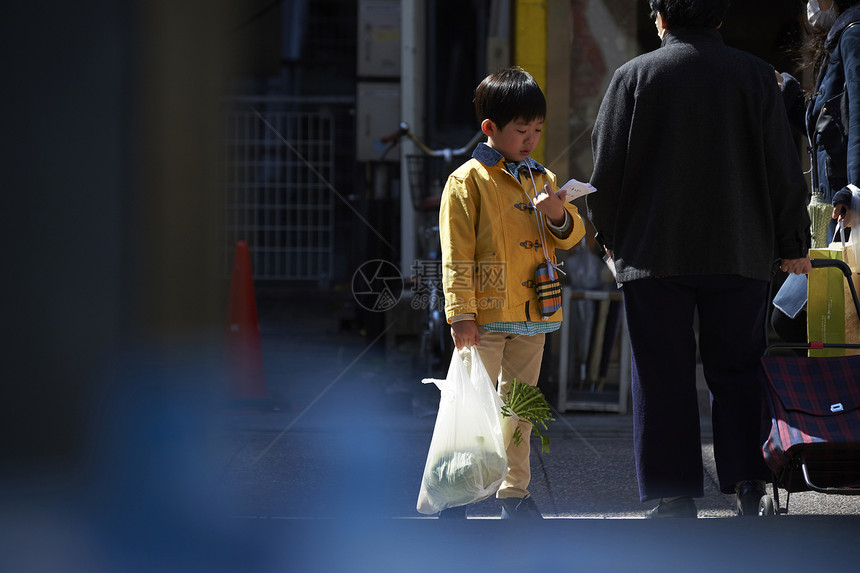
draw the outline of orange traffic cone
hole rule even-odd
[[[235,250],[226,320],[226,346],[228,373],[228,397],[237,400],[256,400],[269,398],[264,375],[261,340],[248,245],[245,241],[238,241]]]

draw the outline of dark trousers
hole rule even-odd
[[[625,307],[632,349],[632,383],[635,455],[641,501],[673,496],[703,497],[703,469],[696,380],[696,343],[693,314],[699,312],[699,349],[710,395],[715,458],[720,489],[724,493],[733,493],[736,481],[770,478],[761,453],[764,375],[759,361],[767,344],[764,327],[768,283],[761,281],[726,275],[643,279],[623,284]]]

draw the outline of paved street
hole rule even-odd
[[[375,515],[397,518],[421,518],[414,508],[434,421],[439,392],[433,385],[424,385],[407,369],[395,369],[377,348],[369,348],[360,335],[338,332],[333,321],[318,320],[314,326],[313,317],[326,316],[325,309],[312,303],[302,306],[263,300],[260,305],[266,375],[273,406],[261,412],[228,412],[225,422],[226,479],[235,480],[239,515],[250,517],[308,518],[344,514],[346,507],[358,503]],[[532,447],[533,465],[532,494],[548,518],[637,518],[653,504],[639,502],[633,465],[631,416],[608,413],[567,412],[550,425],[551,452],[541,453],[538,441]],[[805,492],[791,495],[788,512],[793,515],[860,515],[860,496],[837,496]],[[698,501],[700,517],[727,517],[733,515],[733,498],[717,491],[709,422],[703,417],[703,453],[706,465],[705,498]],[[469,517],[498,517],[497,505],[490,499],[469,509]],[[361,483],[362,496],[345,493],[354,491]],[[287,312],[290,322],[280,322]]]
[[[550,426],[551,453],[541,453],[533,441],[532,493],[547,520],[527,527],[516,550],[495,539],[514,525],[499,520],[499,505],[492,499],[470,506],[466,522],[443,522],[415,511],[418,488],[433,427],[438,390],[397,369],[357,336],[325,329],[323,320],[313,329],[302,323],[305,317],[324,316],[312,305],[290,310],[290,323],[271,322],[280,312],[261,304],[261,315],[267,383],[278,409],[264,412],[230,412],[223,422],[221,469],[226,490],[231,492],[232,512],[240,526],[275,536],[288,533],[290,548],[320,570],[336,570],[353,560],[340,550],[344,542],[359,560],[358,569],[377,570],[369,564],[390,565],[386,570],[436,570],[426,560],[440,542],[465,570],[471,550],[512,551],[502,562],[513,568],[589,563],[598,570],[684,570],[670,565],[687,563],[691,570],[747,570],[746,565],[779,566],[780,555],[801,544],[810,549],[790,558],[792,568],[805,561],[815,571],[825,556],[837,563],[855,563],[860,554],[855,536],[860,530],[860,497],[826,495],[808,492],[791,495],[788,515],[770,518],[734,519],[732,498],[717,491],[709,426],[703,422],[703,451],[706,462],[705,498],[697,500],[700,520],[657,522],[640,518],[653,503],[639,503],[633,464],[631,416],[573,411],[561,416]],[[478,567],[488,559],[486,552],[473,563]]]

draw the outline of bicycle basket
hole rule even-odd
[[[450,163],[446,162],[444,158],[426,155],[407,155],[409,175],[409,183],[412,202],[414,208],[419,211],[427,211],[438,205],[438,199],[441,195],[446,179],[453,169]]]

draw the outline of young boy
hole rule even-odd
[[[477,116],[488,142],[478,144],[470,159],[449,176],[439,209],[446,313],[457,349],[476,345],[490,378],[498,381],[500,391],[504,396],[513,380],[537,385],[546,333],[559,329],[562,317],[560,309],[543,317],[534,283],[537,268],[542,264],[556,265],[555,250],[572,248],[584,236],[584,224],[576,207],[556,195],[556,176],[529,156],[538,145],[546,112],[546,99],[532,76],[518,66],[487,76],[476,89],[474,102]],[[542,518],[527,489],[530,481],[529,439],[524,439],[519,446],[507,445],[508,472],[497,494],[502,504],[501,518]],[[533,428],[527,422],[519,422],[523,437],[529,437]],[[465,516],[465,509],[453,508],[442,513],[444,518],[452,513]]]

